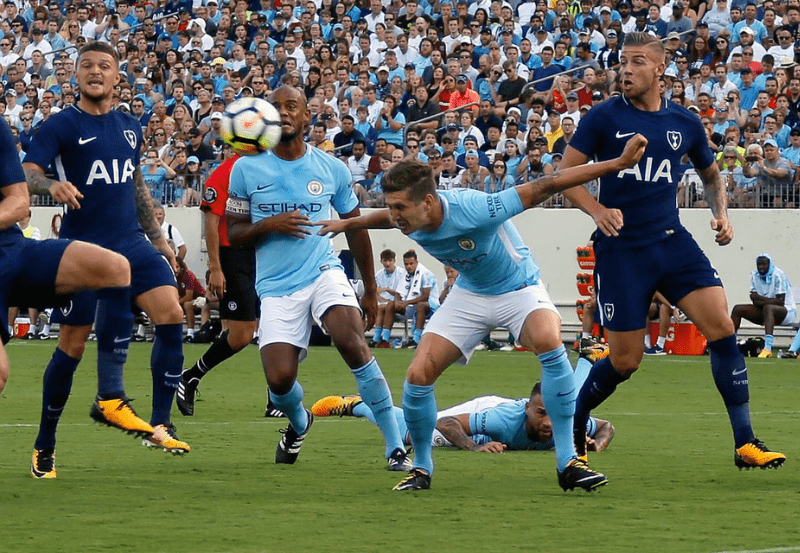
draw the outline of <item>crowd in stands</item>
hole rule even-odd
[[[131,3],[127,0],[6,0],[0,8],[0,110],[18,136],[21,157],[43,120],[76,102],[74,74],[77,50],[85,41],[101,40],[117,45],[124,77],[113,96],[117,108],[140,120],[144,135],[143,172],[156,200],[166,205],[193,206],[201,199],[204,178],[230,153],[219,136],[224,106],[243,96],[265,97],[283,83],[304,89],[312,116],[307,141],[341,158],[350,167],[356,192],[364,206],[382,205],[381,176],[397,160],[411,155],[431,164],[441,188],[466,187],[493,192],[557,170],[563,153],[588,109],[618,93],[619,52],[627,32],[646,31],[663,38],[667,51],[661,86],[665,101],[678,103],[699,116],[728,185],[731,207],[797,207],[800,154],[800,70],[797,65],[800,40],[800,0],[650,0],[248,0],[177,0]],[[679,190],[680,206],[702,206],[701,186],[688,171]],[[548,205],[565,205],[558,197]]]

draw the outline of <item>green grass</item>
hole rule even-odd
[[[419,494],[391,492],[402,475],[386,472],[381,437],[376,427],[357,419],[318,419],[295,466],[275,466],[274,452],[284,421],[264,420],[265,384],[256,349],[251,347],[205,379],[193,419],[174,413],[180,436],[194,447],[189,456],[177,457],[146,449],[118,431],[92,424],[87,414],[95,390],[95,347],[89,346],[60,428],[57,455],[58,480],[31,480],[28,469],[41,403],[41,374],[55,343],[10,343],[12,375],[0,403],[0,490],[1,550],[5,552],[54,551],[286,552],[371,551],[528,551],[699,552],[774,549],[800,552],[800,468],[797,361],[749,360],[754,425],[760,437],[790,458],[781,470],[741,472],[733,468],[731,429],[711,379],[707,357],[646,358],[640,371],[596,413],[612,421],[618,432],[609,450],[592,456],[592,465],[608,474],[611,483],[596,494],[562,493],[556,483],[553,453],[513,452],[500,455],[437,450],[433,489]],[[468,367],[451,367],[436,386],[440,408],[485,393],[524,397],[541,370],[532,354],[478,352]],[[333,348],[314,348],[299,370],[308,405],[323,395],[355,392],[352,378]],[[133,344],[125,382],[140,414],[149,415],[150,381],[148,344]],[[413,352],[397,350],[376,350],[398,403],[404,372]],[[186,346],[187,365],[204,351],[204,346]]]

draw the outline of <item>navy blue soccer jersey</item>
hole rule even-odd
[[[2,121],[0,125],[0,188],[4,188],[21,182],[25,182],[25,177],[19,159],[13,136],[6,122]],[[22,234],[17,225],[11,225],[9,228],[0,230],[0,242],[5,242],[9,236]]]
[[[628,139],[639,132],[649,140],[641,161],[633,167],[601,178],[599,201],[604,207],[622,210],[624,223],[619,237],[663,237],[663,232],[680,226],[676,201],[677,186],[681,177],[680,169],[681,159],[686,153],[697,170],[706,169],[715,161],[708,147],[705,132],[698,117],[675,103],[666,101],[658,112],[645,112],[635,107],[622,95],[594,107],[583,117],[570,145],[591,159],[602,161],[618,157],[622,152]]]
[[[51,166],[58,180],[71,182],[85,196],[80,200],[81,208],[77,210],[66,209],[60,237],[81,239],[105,246],[116,244],[142,232],[136,217],[137,212],[134,194],[134,170],[139,167],[142,138],[141,126],[133,117],[115,110],[103,115],[91,115],[74,105],[48,118],[34,137],[24,160],[46,169]]]

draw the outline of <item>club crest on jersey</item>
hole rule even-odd
[[[470,251],[474,250],[476,246],[475,242],[471,239],[467,238],[462,238],[458,240],[458,245],[461,249],[466,251]]]
[[[323,185],[320,181],[316,180],[311,180],[307,185],[307,189],[309,193],[313,196],[319,196],[323,191]]]
[[[230,312],[236,311],[238,306],[236,302],[235,301],[231,301],[228,305],[228,308]]]
[[[605,318],[609,321],[613,319],[615,308],[614,309],[614,304],[609,303],[605,303],[604,306],[604,312]]]
[[[68,316],[72,310],[73,306],[73,303],[71,299],[68,304],[67,306],[61,307],[61,311],[63,316]]]
[[[131,147],[132,149],[136,149],[136,145],[137,141],[135,132],[130,130],[124,130],[123,134],[125,138]]]
[[[677,131],[667,131],[667,139],[669,144],[675,152],[678,150],[682,143],[682,134]]]
[[[203,198],[205,202],[211,204],[216,200],[217,196],[217,191],[211,187],[206,187]]]

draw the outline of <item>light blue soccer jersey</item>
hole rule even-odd
[[[408,273],[402,268],[396,265],[394,273],[389,273],[383,268],[378,271],[375,276],[377,286],[381,288],[388,288],[397,292],[401,292],[401,288],[405,285],[405,277]],[[393,300],[394,296],[388,292],[382,292],[379,297],[388,300]]]
[[[538,284],[539,270],[530,251],[509,219],[524,210],[517,191],[513,188],[494,194],[487,194],[481,191],[467,189],[437,190],[444,209],[444,218],[440,227],[433,232],[417,231],[408,235],[437,260],[458,270],[460,274],[457,280],[459,286],[474,293],[485,295],[497,295],[507,293],[528,285]]]
[[[774,265],[770,256],[762,253],[759,257],[763,256],[768,258],[770,262],[769,270],[766,275],[762,275],[756,270],[752,271],[751,276],[751,292],[755,292],[764,297],[769,298],[775,298],[779,295],[784,294],[784,307],[788,310],[792,310],[796,309],[795,299],[792,290],[792,286],[786,274],[779,268]]]
[[[249,201],[251,222],[256,223],[260,220],[287,212],[298,210],[313,222],[331,219],[334,210],[341,214],[349,213],[359,206],[352,189],[350,172],[344,163],[312,146],[306,146],[306,152],[300,159],[292,161],[283,160],[270,151],[254,156],[243,156],[234,165],[230,177],[229,198]],[[313,283],[323,271],[334,269],[344,270],[333,249],[331,238],[317,235],[313,228],[308,227],[313,233],[302,239],[276,233],[268,235],[256,245],[256,288],[260,297],[286,296]]]
[[[525,409],[528,399],[519,399],[512,401],[506,402],[489,409],[469,415],[470,437],[480,445],[493,441],[505,444],[509,450],[548,450],[554,448],[554,441],[538,442],[530,439],[525,428],[526,416]],[[594,437],[597,427],[596,419],[590,417],[587,426],[587,433],[590,437]]]

